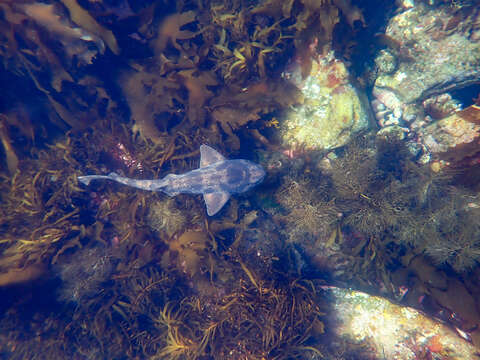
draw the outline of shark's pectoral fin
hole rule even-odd
[[[225,192],[215,192],[213,193],[203,194],[204,199],[207,209],[207,213],[210,217],[211,216],[215,215],[225,204],[228,200],[230,196],[230,194]]]
[[[226,160],[224,156],[219,153],[219,152],[207,145],[203,144],[200,147],[200,168],[203,167],[207,166],[220,161],[224,161]]]

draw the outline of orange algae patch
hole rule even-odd
[[[341,83],[340,79],[338,79],[334,73],[329,73],[327,77],[327,87],[331,88],[335,88],[336,87]]]
[[[440,340],[440,336],[438,335],[436,335],[429,339],[429,342],[427,346],[430,351],[436,353],[442,352],[444,348]]]

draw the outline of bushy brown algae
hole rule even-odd
[[[286,213],[281,218],[286,226],[286,231],[290,242],[298,242],[299,239],[306,243],[312,243],[332,232],[335,228],[341,217],[340,211],[336,206],[333,198],[328,195],[328,184],[319,184],[314,177],[306,175],[297,177],[291,176],[285,176],[283,184],[276,192],[276,199]]]
[[[425,214],[418,222],[419,229],[414,243],[421,248],[425,248],[425,253],[437,264],[449,264],[455,271],[460,272],[468,271],[474,268],[480,260],[480,244],[478,240],[480,232],[480,225],[478,221],[478,197],[467,191],[453,190],[449,195],[434,202],[435,207]]]
[[[82,237],[86,236],[85,229],[79,221],[79,210],[74,204],[76,198],[81,190],[76,184],[75,173],[78,163],[72,155],[72,145],[69,137],[66,142],[59,142],[48,150],[42,150],[37,153],[38,160],[25,161],[20,165],[20,169],[9,183],[4,183],[3,199],[0,210],[2,214],[1,222],[3,255],[0,266],[3,271],[13,268],[23,268],[36,263],[49,263],[55,253],[65,246],[74,246]]]
[[[188,219],[182,210],[177,207],[175,199],[165,199],[156,201],[149,207],[148,211],[147,220],[150,227],[159,233],[164,234],[165,238],[170,238],[175,234],[179,232],[186,227]]]
[[[186,298],[179,308],[167,303],[160,313],[156,322],[165,328],[167,336],[165,345],[153,358],[181,358],[194,359],[207,356],[217,359],[228,359],[296,358],[308,351],[319,353],[317,349],[308,345],[307,340],[316,333],[321,335],[323,328],[320,319],[322,314],[315,302],[313,284],[306,282],[293,282],[282,285],[277,284],[273,287],[259,279],[255,280],[255,275],[250,273],[251,278],[240,281],[238,288],[234,288],[232,292],[213,300],[202,302],[194,298]]]
[[[184,226],[162,228],[154,233],[146,210],[154,208],[155,201],[168,202],[167,216],[179,211],[182,205],[175,205],[161,195],[130,190],[120,191],[113,186],[98,184],[87,189],[79,188],[74,177],[82,166],[92,172],[99,172],[106,166],[118,166],[118,170],[144,176],[151,174],[152,161],[164,157],[161,153],[152,158],[149,150],[141,159],[129,160],[120,165],[115,159],[119,154],[110,141],[103,142],[96,138],[102,134],[87,132],[81,135],[70,135],[66,143],[59,143],[39,156],[45,167],[34,179],[33,186],[38,192],[30,191],[31,199],[18,190],[30,185],[28,177],[34,170],[34,162],[22,162],[20,173],[11,185],[16,190],[9,193],[8,201],[18,201],[17,211],[25,211],[22,206],[33,204],[30,221],[38,221],[36,236],[27,241],[15,238],[29,229],[14,222],[20,218],[2,206],[4,225],[4,254],[13,253],[13,259],[4,256],[5,269],[21,266],[43,259],[48,270],[44,276],[49,277],[57,275],[61,283],[55,293],[59,302],[55,313],[47,313],[40,307],[30,315],[39,319],[32,323],[32,330],[43,333],[41,337],[23,338],[29,332],[16,310],[9,312],[0,325],[3,330],[1,351],[13,358],[35,358],[34,349],[51,358],[71,357],[75,353],[88,358],[105,357],[171,357],[178,356],[227,358],[234,354],[238,357],[261,358],[271,354],[276,358],[295,357],[307,351],[319,352],[307,342],[312,335],[319,334],[322,328],[315,292],[311,284],[297,279],[284,281],[265,280],[248,265],[272,255],[257,256],[247,261],[236,260],[240,256],[220,248],[212,236],[232,229],[238,233],[238,243],[247,233],[258,215],[239,212],[228,226],[220,223],[210,228],[203,227],[198,215],[185,214]],[[127,149],[145,145],[142,139],[137,146],[117,128],[118,141]],[[184,234],[202,234],[200,242],[193,241],[191,236],[179,236],[187,223],[194,228]],[[73,175],[71,185],[54,186],[68,171]],[[183,164],[190,157],[177,156],[170,164]],[[165,253],[170,253],[170,259],[162,261],[162,270],[157,264]],[[57,226],[69,232],[48,232]],[[204,304],[205,308],[194,307],[187,302]],[[52,214],[46,217],[41,215],[50,207]],[[24,263],[25,253],[32,259]],[[51,238],[41,234],[53,234],[57,237]],[[193,280],[197,284],[193,287],[187,283]],[[242,332],[249,323],[249,333]],[[32,300],[24,299],[20,302],[28,304]],[[36,196],[45,192],[51,196]],[[252,250],[241,246],[242,251]],[[174,326],[169,322],[174,317]]]
[[[473,192],[460,186],[454,186],[452,181],[457,172],[447,171],[435,174],[428,166],[419,166],[402,154],[402,150],[395,147],[398,157],[385,156],[380,147],[378,155],[362,157],[363,161],[359,164],[359,158],[346,154],[337,164],[347,170],[358,164],[359,171],[347,172],[349,179],[340,178],[341,170],[335,180],[335,172],[339,170],[334,164],[332,175],[335,186],[340,185],[340,195],[345,194],[345,190],[350,190],[346,195],[351,199],[357,198],[355,202],[348,201],[349,211],[345,213],[345,223],[369,237],[380,239],[379,244],[385,245],[392,242],[415,247],[417,252],[425,251],[438,264],[447,263],[459,272],[468,271],[479,260],[476,237],[478,233],[478,222],[473,219],[476,209],[477,198]],[[362,169],[366,166],[370,166],[369,177],[366,177]],[[389,164],[385,167],[384,161],[395,161],[396,165]],[[336,202],[341,208],[341,196]],[[362,150],[358,149],[356,154],[362,154]],[[358,185],[361,181],[362,187]]]
[[[394,297],[398,295],[391,277],[391,271],[399,267],[404,253],[423,254],[441,268],[447,266],[460,273],[471,271],[480,259],[478,255],[478,221],[474,219],[478,207],[475,192],[453,182],[459,171],[446,170],[440,173],[432,171],[431,167],[417,165],[400,143],[388,144],[378,144],[369,134],[349,144],[345,149],[323,160],[320,168],[321,176],[312,172],[312,164],[307,161],[299,168],[282,177],[280,185],[274,193],[278,208],[272,209],[277,219],[281,219],[286,236],[294,244],[300,244],[312,263],[320,270],[334,276],[337,281],[352,283],[378,291],[378,283],[382,283],[382,290]],[[298,250],[294,247],[292,256],[298,258]]]
[[[190,359],[212,358],[219,359],[257,359],[268,358],[281,359],[302,358],[307,352],[320,355],[320,351],[309,343],[323,333],[322,314],[314,284],[304,280],[264,280],[239,259],[228,265],[235,274],[236,282],[226,283],[206,281],[205,286],[206,292],[194,293],[175,271],[163,272],[155,266],[147,266],[140,269],[132,268],[127,256],[124,260],[119,259],[113,275],[98,290],[80,298],[73,295],[73,300],[80,300],[72,307],[61,306],[42,323],[34,322],[31,326],[35,329],[41,329],[43,324],[49,327],[49,331],[41,330],[41,338],[21,337],[28,330],[20,323],[15,331],[2,332],[2,344],[15,343],[14,348],[2,347],[2,351],[14,359],[27,357],[36,358],[32,351],[38,351],[51,359],[78,354],[88,358],[107,357]],[[7,325],[18,320],[16,313],[9,313],[1,324],[3,331]],[[62,266],[66,269],[72,266],[65,262]],[[88,289],[92,289],[91,284],[85,284]],[[91,281],[87,276],[82,281]]]

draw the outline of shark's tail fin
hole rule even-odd
[[[110,172],[108,175],[108,179],[109,178],[112,180],[117,180],[123,177],[120,176],[120,175],[114,172]]]
[[[88,186],[91,181],[93,180],[100,179],[109,179],[110,177],[111,176],[97,175],[89,175],[87,176],[78,176],[78,181]]]
[[[129,186],[145,190],[154,191],[163,191],[167,184],[162,180],[140,180],[123,177],[116,173],[112,172],[108,175],[97,175],[79,176],[78,180],[87,186],[91,180],[104,179],[108,179]]]

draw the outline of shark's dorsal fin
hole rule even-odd
[[[200,168],[203,167],[210,165],[217,162],[226,160],[225,157],[215,150],[209,146],[204,144],[203,143],[200,147]]]
[[[216,192],[212,193],[207,193],[203,195],[207,210],[207,215],[212,216],[218,212],[224,205],[228,200],[230,196],[231,195],[225,192]]]

